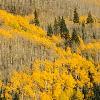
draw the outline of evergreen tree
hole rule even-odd
[[[65,21],[63,17],[61,17],[63,18],[59,17],[59,21],[60,33],[61,37],[65,40],[64,42],[65,46],[65,50],[67,46],[69,46],[70,39],[69,30],[67,28]]]
[[[58,34],[59,32],[59,24],[56,18],[55,17],[54,26],[54,34]]]
[[[87,34],[88,33],[84,32],[82,34],[82,39],[85,43],[86,41],[88,37],[87,38]]]
[[[79,16],[76,8],[74,9],[74,13],[73,22],[75,23],[79,23]]]
[[[19,96],[16,92],[13,99],[14,100],[20,100],[19,97]]]
[[[85,30],[85,21],[83,21],[82,24],[82,34]]]
[[[61,17],[59,15],[58,20],[58,33],[60,34],[61,33],[60,30],[61,21]]]
[[[52,36],[53,34],[53,30],[51,25],[52,24],[48,25],[47,30],[47,34],[48,36]]]
[[[64,35],[66,35],[64,37],[65,41],[64,45],[65,43],[65,50],[69,45],[70,47],[70,37],[69,33],[65,33]]]
[[[61,17],[59,15],[58,20],[58,25],[60,26],[61,21]]]
[[[95,23],[94,22],[93,18],[90,11],[88,14],[87,20],[87,24],[91,23]]]
[[[38,17],[37,11],[35,9],[34,14],[34,21],[33,18],[30,22],[30,24],[35,24],[36,26],[40,26],[39,20]]]
[[[85,85],[84,84],[82,91],[82,92],[84,95],[84,100],[87,100],[87,95],[89,91],[88,87]],[[91,100],[91,99],[90,98],[90,100]]]
[[[93,90],[94,92],[94,96],[93,100],[100,100],[100,85],[98,85],[94,84]]]
[[[38,19],[38,15],[36,10],[35,9],[34,16],[34,24],[37,26],[41,25],[40,24]]]
[[[93,39],[96,39],[96,34],[97,33],[93,32]]]
[[[67,29],[65,21],[63,17],[62,17],[59,24],[60,26],[60,31],[61,37],[65,38],[65,35],[69,33],[69,30]]]
[[[71,39],[72,44],[73,42],[77,44],[79,44],[80,43],[78,35],[76,30],[74,28],[73,31]]]
[[[85,22],[83,20],[82,25],[82,39],[85,43],[86,37],[85,26]]]

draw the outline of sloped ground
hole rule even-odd
[[[81,44],[77,53],[71,53],[71,49],[67,47],[67,50],[64,50],[61,46],[63,41],[59,36],[47,37],[46,32],[44,31],[40,28],[33,25],[30,25],[27,19],[23,17],[19,16],[15,16],[2,10],[0,10],[0,19],[1,23],[0,30],[0,70],[1,74],[0,89],[1,89],[0,98],[1,99],[13,100],[17,98],[17,100],[49,100],[67,100],[74,99],[74,97],[78,100],[82,100],[90,98],[98,98],[94,96],[97,94],[93,90],[97,85],[99,88],[100,84],[100,66],[99,64],[95,65],[91,60],[87,60],[81,56],[81,51],[87,50],[94,50],[97,46],[98,48],[99,49],[95,52],[97,52],[100,48],[99,48],[100,42],[93,43],[85,45],[81,41]],[[84,93],[85,89],[88,89],[87,93]]]
[[[17,17],[7,13],[4,11],[0,11],[1,20],[2,20],[0,28],[0,67],[3,72],[2,71],[2,75],[5,74],[5,77],[9,75],[7,74],[10,74],[10,71],[15,69],[19,70],[23,70],[21,69],[26,66],[30,66],[31,67],[34,60],[37,59],[49,59],[53,60],[54,58],[55,57],[53,52],[56,50],[51,50],[51,48],[55,47],[55,43],[54,43],[48,38],[47,38],[46,34],[43,30],[39,28],[34,26],[35,25],[29,25],[28,21],[23,18],[19,16],[17,16]],[[52,55],[52,56],[49,55],[53,54]],[[16,19],[18,20],[15,20]]]
[[[68,17],[72,18],[73,16],[73,11],[76,6],[78,9],[79,15],[86,15],[90,10],[94,16],[95,15],[97,16],[95,17],[100,17],[100,12],[99,14],[100,8],[100,0],[87,0],[89,1],[85,0],[0,0],[0,4],[2,9],[7,9],[9,12],[9,8],[10,9],[12,13],[13,11],[16,7],[16,13],[24,14],[31,13],[33,9],[33,13],[35,8],[36,9],[37,9],[39,16],[39,17],[41,21],[41,26],[43,26],[43,27],[48,23],[53,23],[55,17],[61,16]]]

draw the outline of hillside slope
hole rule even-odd
[[[0,17],[1,22],[0,31],[0,42],[1,46],[0,53],[0,68],[6,71],[6,69],[7,67],[7,70],[14,69],[21,69],[21,66],[30,66],[35,58],[43,59],[47,57],[49,59],[51,58],[52,60],[52,55],[51,57],[49,56],[51,47],[54,51],[56,50],[56,46],[55,43],[46,36],[46,32],[45,32],[40,28],[33,25],[30,25],[28,21],[24,18],[20,16],[15,16],[4,11],[0,10],[0,14],[1,18]],[[55,39],[59,42],[60,40]],[[51,51],[52,53],[52,50]]]
[[[61,16],[68,17],[68,15],[71,19],[73,16],[73,10],[76,6],[78,9],[79,15],[86,15],[90,10],[92,13],[92,14],[99,18],[100,16],[100,0],[87,0],[89,1],[85,0],[13,0],[15,1],[11,0],[3,0],[3,1],[1,0],[0,2],[2,10],[3,9],[8,9],[6,10],[10,9],[12,13],[15,8],[18,14],[19,11],[21,13],[19,14],[30,13],[32,11],[34,11],[34,9],[37,9],[39,14],[39,17],[41,21],[41,24],[42,26],[48,23],[52,23],[52,21],[53,21],[55,17]]]
[[[85,51],[87,50],[94,51],[95,47],[99,47],[96,52],[100,51],[99,45],[100,45],[99,41],[95,43],[90,45],[90,44],[85,45],[81,43],[80,47],[77,52],[78,53],[72,53],[70,48],[68,47],[65,51],[62,47],[63,40],[58,36],[56,36],[48,37],[46,32],[44,31],[40,28],[36,26],[29,24],[28,20],[24,17],[14,15],[6,12],[7,11],[0,10],[0,74],[0,88],[1,92],[0,93],[0,99],[3,100],[5,99],[10,100],[64,100],[70,100],[70,99],[74,100],[95,99],[99,98],[98,94],[99,92],[98,88],[100,87],[100,64],[98,63],[96,64],[90,60],[85,59],[87,58],[82,57],[81,50]]]

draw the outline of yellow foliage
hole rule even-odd
[[[97,72],[95,76],[94,75],[94,79],[95,83],[100,84],[100,72]]]
[[[86,21],[87,17],[88,16],[80,16],[80,21],[81,23],[85,21]]]
[[[76,94],[77,100],[83,100],[84,99],[84,95],[82,93],[82,91],[81,93],[78,89]]]
[[[46,36],[46,32],[44,31],[40,28],[36,26],[32,25],[29,24],[29,20],[25,17],[17,16],[15,16],[6,12],[7,11],[0,10],[0,20],[3,20],[5,26],[9,26],[10,28],[9,30],[5,29],[0,29],[0,36],[16,38],[14,37],[21,37],[32,42],[34,42],[38,45],[42,45],[47,49],[51,50],[52,51],[52,55],[50,56],[54,56],[54,60],[47,60],[49,59],[42,60],[36,59],[33,63],[33,67],[26,72],[22,71],[19,72],[15,70],[10,78],[10,84],[9,84],[2,86],[3,84],[1,80],[0,83],[0,88],[2,88],[6,90],[5,95],[7,99],[8,100],[13,100],[11,99],[11,95],[14,91],[14,93],[18,93],[19,96],[23,94],[23,96],[27,97],[31,97],[34,100],[34,98],[40,98],[40,100],[54,100],[52,99],[59,100],[70,100],[74,93],[75,88],[80,88],[80,90],[76,91],[75,90],[76,94],[77,100],[83,100],[83,95],[81,90],[82,90],[85,85],[92,90],[88,93],[92,94],[93,90],[92,92],[93,83],[98,84],[100,84],[100,75],[98,66],[95,66],[92,62],[87,60],[80,55],[82,50],[83,51],[95,51],[100,50],[100,41],[86,44],[85,45],[80,37],[80,45],[78,49],[78,53],[72,53],[70,48],[69,47],[65,50],[62,48],[56,46],[56,44],[61,42],[63,40],[58,36],[54,36],[50,37],[50,38]],[[91,78],[90,80],[89,72],[92,74],[93,82],[94,83],[90,82]],[[84,15],[83,17],[81,16],[83,18],[79,18],[82,20],[84,19]],[[18,92],[19,90],[20,94]],[[4,96],[3,93],[2,96]]]
[[[41,100],[52,100],[52,99],[47,93],[43,92],[42,94],[41,92]]]
[[[59,98],[60,94],[61,96],[62,89],[60,88],[62,88],[60,83],[56,83],[58,84],[55,84],[54,95],[57,97],[55,98]]]
[[[13,35],[9,32],[11,31],[7,31],[3,29],[0,29],[0,35],[7,37],[7,38],[11,38],[12,36]]]
[[[0,89],[2,85],[2,81],[0,79]]]

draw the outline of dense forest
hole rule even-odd
[[[0,0],[0,100],[99,100],[100,98],[100,1],[98,0],[56,0]]]

